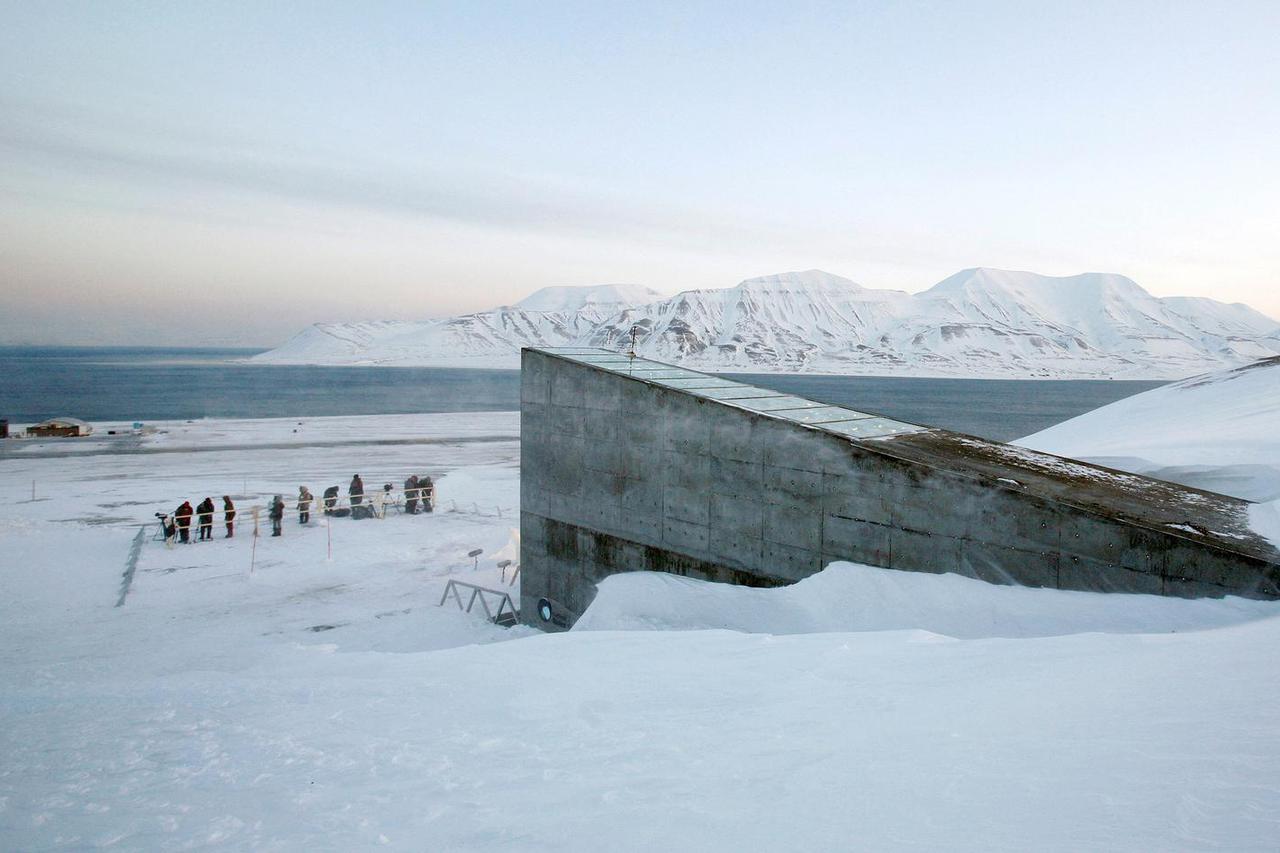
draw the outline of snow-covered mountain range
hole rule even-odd
[[[283,364],[315,364],[518,368],[521,346],[566,346],[592,333],[598,326],[627,307],[663,299],[660,293],[636,284],[611,284],[582,287],[550,287],[539,290],[514,305],[442,319],[419,321],[372,321],[316,324],[304,330],[280,347],[254,357],[253,361]]]
[[[636,328],[639,355],[708,371],[849,373],[890,375],[1058,378],[1174,378],[1238,365],[1280,353],[1280,323],[1244,305],[1190,297],[1155,298],[1125,276],[1096,273],[1054,278],[1033,273],[977,268],[961,271],[919,294],[873,289],[819,270],[785,273],[746,280],[732,288],[689,290],[667,297],[637,285],[544,288],[515,305],[441,320],[318,324],[255,360],[276,363],[516,367],[521,346],[595,346],[624,349]]]

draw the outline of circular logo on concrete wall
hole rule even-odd
[[[551,602],[545,598],[539,600],[538,605],[538,612],[541,619],[545,622],[549,622],[552,620],[553,612]]]

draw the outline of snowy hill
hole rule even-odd
[[[1204,369],[1206,364],[1236,363],[1272,354],[1254,340],[1276,327],[1265,320],[1247,335],[1241,331],[1247,321],[1225,322],[1228,317],[1235,319],[1234,307],[1208,300],[1180,300],[1175,310],[1122,275],[1092,273],[1058,278],[1022,272],[979,269],[960,272],[920,295],[923,336],[929,341],[928,352],[950,360],[980,365],[994,354],[1032,372],[1054,371],[1054,365],[1066,361],[1079,373],[1117,377],[1137,372],[1146,375],[1184,376]],[[935,329],[943,331],[939,339],[928,340]]]
[[[1019,440],[1019,445],[1254,500],[1270,501],[1280,499],[1280,357],[1272,357],[1245,366],[1190,378],[1121,400]]]
[[[978,268],[961,271],[920,294],[867,288],[819,269],[752,278],[730,288],[689,290],[668,298],[636,285],[607,285],[585,288],[545,288],[513,306],[443,320],[317,325],[256,360],[275,363],[388,364],[517,367],[519,347],[569,345],[623,348],[634,327],[639,331],[637,351],[644,356],[709,371],[856,373],[862,374],[1066,378],[1172,378],[1241,364],[1280,353],[1280,324],[1243,305],[1198,298],[1156,298],[1124,276],[1095,273],[1066,277]]]
[[[657,292],[637,285],[604,285],[591,287],[550,287],[539,290],[516,305],[448,318],[415,322],[383,321],[316,324],[306,329],[280,347],[255,357],[253,361],[284,364],[422,365],[465,367],[516,368],[522,346],[566,346],[589,334],[600,321],[630,305],[662,297]]]
[[[619,347],[634,325],[640,329],[637,350],[643,356],[706,370],[734,370],[851,372],[856,366],[882,367],[886,373],[910,367],[909,361],[874,347],[881,330],[896,326],[908,313],[912,297],[903,292],[865,289],[852,281],[817,270],[749,279],[732,288],[685,291],[669,299],[624,311],[599,326],[583,343],[592,346]]]
[[[1275,321],[1242,303],[1223,303],[1201,297],[1167,297],[1160,300],[1168,310],[1201,327],[1217,334],[1247,338],[1269,335],[1274,340],[1280,339],[1280,330]]]
[[[581,287],[557,286],[542,288],[519,302],[514,306],[525,311],[570,313],[582,312],[602,320],[622,309],[662,299],[663,295],[649,288],[634,284],[609,284]]]

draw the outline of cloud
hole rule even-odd
[[[209,134],[156,121],[106,114],[98,110],[66,106],[54,108],[0,100],[0,155],[14,163],[50,170],[66,182],[121,185],[133,190],[187,197],[195,192],[230,192],[306,206],[350,208],[401,219],[435,220],[497,229],[626,242],[676,251],[770,251],[819,257],[854,254],[872,263],[930,264],[943,261],[917,239],[854,234],[839,225],[777,221],[691,204],[631,197],[604,187],[575,185],[521,175],[436,168],[420,162],[402,162],[369,151],[354,155],[316,145],[301,152],[220,131]]]
[[[136,186],[175,188],[195,186],[259,194],[296,203],[353,207],[388,215],[434,218],[490,227],[628,237],[666,242],[680,239],[694,223],[721,236],[732,234],[747,240],[760,236],[748,227],[701,211],[647,207],[628,200],[508,175],[446,174],[420,164],[397,163],[371,155],[358,159],[317,151],[298,156],[284,154],[249,140],[214,145],[180,134],[103,124],[101,115],[88,113],[53,121],[47,111],[18,109],[8,102],[0,119],[0,148],[9,158],[54,168],[66,174],[119,181]]]

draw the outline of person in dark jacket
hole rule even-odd
[[[204,541],[212,538],[212,522],[215,509],[214,505],[210,497],[206,497],[196,508],[198,523],[199,540]]]
[[[189,530],[194,512],[188,500],[184,502],[174,511],[174,520],[177,527],[181,543],[189,543]]]
[[[421,508],[424,513],[430,513],[434,510],[435,499],[434,484],[432,478],[428,475],[422,475],[418,480]]]
[[[417,511],[417,504],[419,492],[417,475],[410,475],[404,482],[405,508],[406,514],[415,514]]]
[[[299,516],[299,524],[304,525],[309,522],[310,512],[314,497],[305,486],[300,486],[299,491],[297,505]]]
[[[364,490],[362,481],[359,475],[354,475],[349,487],[349,495],[350,503],[352,507],[358,506],[362,502]]]
[[[277,537],[282,535],[282,522],[285,509],[285,505],[281,495],[276,495],[269,507],[269,516],[272,522],[272,536]]]
[[[323,512],[327,515],[332,515],[338,501],[339,487],[335,485],[326,488],[323,493]]]
[[[224,520],[226,531],[226,538],[232,538],[234,531],[234,523],[237,513],[236,509],[230,497],[226,495],[223,496],[224,506]]]

